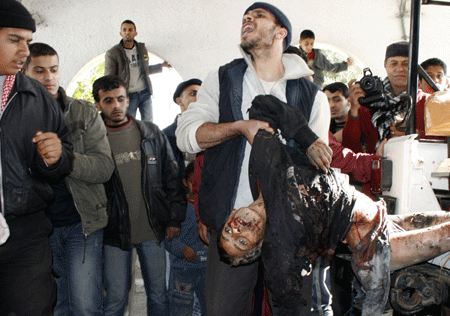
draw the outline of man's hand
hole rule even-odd
[[[37,131],[34,138],[33,137],[32,142],[37,144],[37,149],[38,153],[44,162],[47,166],[51,166],[57,163],[61,156],[62,152],[62,145],[61,141],[55,133],[50,132],[42,133],[42,131]]]
[[[319,137],[313,144],[309,146],[306,152],[308,158],[311,164],[318,169],[320,169],[327,173],[331,163],[332,159],[332,155],[333,153],[329,146],[327,146]]]
[[[187,246],[183,249],[183,252],[182,252],[185,258],[190,262],[194,262],[196,260],[196,256],[195,252],[191,247]]]
[[[180,234],[180,228],[174,227],[167,227],[166,230],[166,235],[167,239],[169,242],[175,237],[179,236]]]
[[[356,117],[360,116],[359,115],[359,109],[361,106],[358,100],[360,96],[361,97],[365,97],[365,93],[364,92],[361,88],[359,83],[355,83],[357,79],[353,79],[348,83],[349,89],[349,101],[351,104],[350,112],[351,116]]]
[[[397,124],[402,121],[402,118],[400,117],[395,117],[396,121],[391,123],[390,127],[391,137],[396,137],[405,136],[407,132],[397,129]]]
[[[348,66],[351,66],[355,64],[354,60],[350,57],[348,57],[347,60]]]
[[[199,221],[198,224],[198,229],[199,235],[203,242],[207,245],[209,245],[208,230],[208,228],[203,222]]]
[[[256,120],[250,119],[252,120],[241,121],[240,130],[243,136],[245,136],[249,142],[251,146],[253,143],[254,138],[259,129],[263,129],[271,133],[275,133],[273,129],[268,122],[267,122]]]
[[[164,67],[168,68],[169,69],[173,68],[172,67],[167,61],[164,61],[161,66]]]
[[[376,151],[375,155],[381,157],[385,156],[384,155],[384,146],[387,142],[387,139],[383,139],[385,140],[381,141]]]

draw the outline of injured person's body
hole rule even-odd
[[[326,174],[308,164],[300,152],[281,144],[276,135],[260,130],[254,137],[249,167],[250,183],[255,201],[247,207],[232,211],[218,240],[223,259],[234,265],[244,264],[255,260],[262,254],[267,285],[273,294],[274,303],[282,307],[287,315],[299,312],[306,299],[300,297],[303,277],[311,272],[311,266],[318,256],[332,257],[339,241],[347,243],[352,253],[351,264],[357,278],[363,287],[366,295],[361,315],[381,315],[386,304],[390,285],[389,273],[394,270],[425,261],[450,250],[450,214],[444,211],[403,216],[387,216],[384,202],[374,202],[348,184],[348,177],[332,169]]]

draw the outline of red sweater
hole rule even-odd
[[[356,118],[351,117],[349,112],[348,118],[343,130],[343,140],[342,145],[345,147],[350,149],[356,153],[363,152],[361,138],[363,134],[367,147],[367,153],[375,153],[376,149],[375,147],[379,138],[377,129],[374,126],[371,120],[372,116],[369,109],[362,105],[359,110],[359,116]],[[436,137],[425,137],[424,128],[424,105],[428,95],[420,90],[419,89],[417,96],[416,125],[421,138],[429,138],[436,139]]]

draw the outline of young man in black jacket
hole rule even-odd
[[[59,181],[71,172],[73,159],[72,145],[69,143],[68,132],[61,110],[57,107],[56,101],[41,84],[19,72],[29,54],[28,45],[36,28],[35,23],[30,14],[19,2],[12,0],[1,0],[0,5],[0,84],[1,90],[0,127],[1,131],[0,178],[1,213],[5,218],[10,231],[10,237],[0,248],[0,315],[51,315],[56,293],[55,281],[51,272],[51,252],[49,242],[49,235],[52,229],[52,225],[45,215],[44,210],[54,197],[49,182]]]
[[[106,76],[95,80],[93,87],[93,92],[96,106],[102,113],[107,129],[108,137],[116,166],[112,179],[106,184],[106,191],[109,196],[109,222],[104,232],[104,282],[106,293],[104,308],[105,315],[123,314],[126,306],[131,280],[131,249],[135,246],[141,265],[147,297],[147,315],[167,315],[165,284],[165,269],[166,265],[165,248],[160,244],[166,236],[169,242],[180,233],[180,224],[185,219],[186,201],[176,162],[167,138],[154,123],[146,121],[138,121],[126,115],[129,100],[125,85],[120,78],[113,76]]]

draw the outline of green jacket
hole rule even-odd
[[[92,103],[82,100],[75,99],[67,96],[64,90],[60,86],[58,93],[62,96],[65,107],[64,111],[64,115],[69,131],[71,141],[73,145],[74,153],[75,157],[72,171],[65,181],[72,195],[77,210],[81,217],[84,235],[87,236],[99,229],[103,228],[107,225],[108,219],[106,209],[107,201],[103,183],[109,180],[114,169],[114,165],[104,123],[98,111]]]

